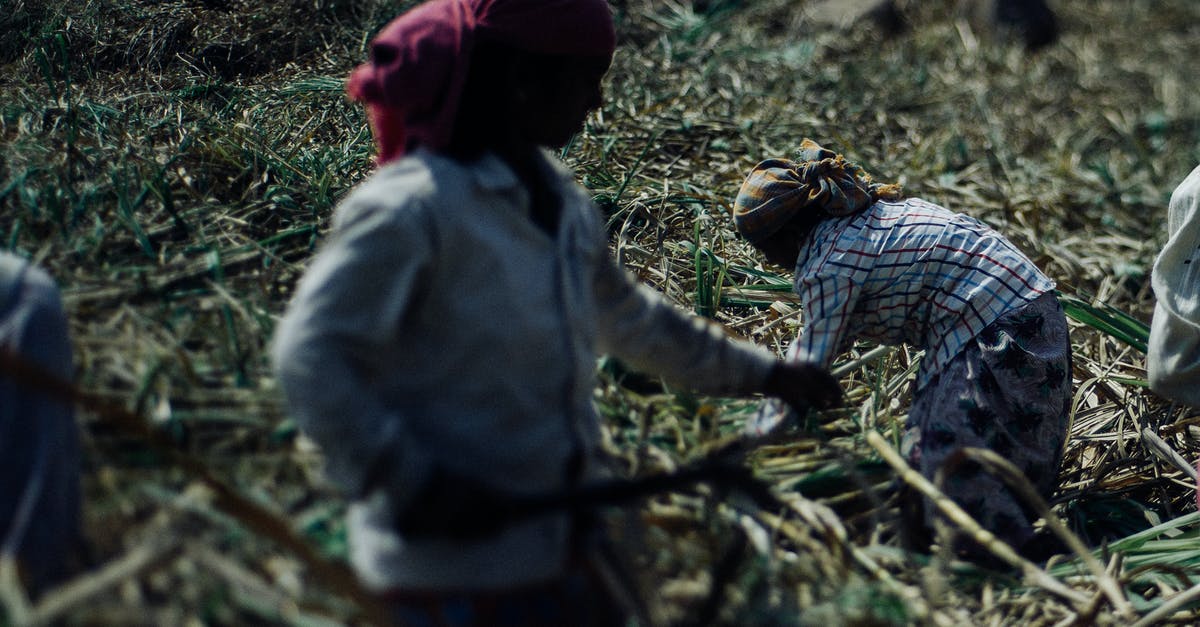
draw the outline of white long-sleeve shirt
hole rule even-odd
[[[468,543],[432,538],[400,538],[392,529],[396,512],[421,488],[434,465],[514,493],[541,494],[564,489],[569,459],[595,451],[600,427],[592,401],[597,354],[610,352],[634,366],[708,394],[737,393],[760,389],[776,359],[769,351],[729,339],[715,324],[687,315],[613,265],[598,212],[566,168],[547,155],[542,163],[564,203],[554,238],[530,220],[528,194],[504,162],[492,155],[468,166],[423,150],[379,170],[339,204],[330,236],[304,276],[275,336],[273,360],[289,407],[302,429],[324,449],[329,476],[355,500],[348,517],[352,562],[367,584],[375,588],[487,588],[545,579],[559,573],[566,555],[566,516],[553,516],[511,526],[495,538]],[[367,485],[370,476],[384,478],[378,485]]]
[[[1157,300],[1151,326],[1147,358],[1148,376],[1152,390],[1166,397],[1200,408],[1200,165],[1173,191],[1168,208],[1168,240],[1156,259],[1152,272],[1152,287]]]

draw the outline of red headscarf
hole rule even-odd
[[[353,70],[346,87],[350,98],[365,104],[379,152],[379,165],[402,156],[409,141],[437,150],[445,147],[450,140],[473,44],[479,37],[535,53],[588,56],[611,56],[615,48],[615,34],[607,0],[430,0],[395,18],[371,43],[371,61]]]

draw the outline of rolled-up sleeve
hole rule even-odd
[[[682,311],[648,286],[640,284],[610,259],[606,258],[597,266],[595,280],[598,315],[598,344],[601,352],[612,354],[640,370],[661,375],[669,382],[701,393],[716,394],[746,393],[760,390],[777,358],[770,352],[749,342],[733,339],[715,322]]]
[[[384,402],[377,384],[386,367],[379,340],[392,334],[420,288],[435,247],[432,228],[419,212],[393,208],[353,207],[341,213],[342,218],[304,276],[276,332],[272,352],[275,370],[289,409],[299,427],[323,449],[329,478],[352,497],[362,497],[378,483],[386,486],[399,505],[428,479],[431,461],[413,441],[397,408]]]
[[[1157,300],[1151,326],[1147,358],[1148,377],[1152,389],[1161,395],[1200,408],[1200,167],[1196,167],[1172,195],[1168,211],[1168,241],[1156,259],[1152,273],[1152,286]]]

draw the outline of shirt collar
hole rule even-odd
[[[508,190],[519,186],[519,182],[515,174],[507,164],[499,157],[493,153],[488,153],[480,159],[474,167],[468,169],[478,186],[487,191],[497,191]]]

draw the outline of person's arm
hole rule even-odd
[[[804,326],[799,337],[789,346],[784,363],[827,369],[841,351],[843,343],[847,340],[847,326],[858,295],[858,286],[845,275],[825,275],[802,278],[798,283],[797,288],[804,317]],[[785,423],[795,422],[807,409],[804,404],[790,401],[785,404],[775,399],[764,403],[746,425],[746,431],[752,435],[763,436]]]
[[[299,427],[323,449],[329,478],[352,498],[358,498],[383,485],[399,505],[408,500],[427,482],[431,473],[430,457],[412,440],[406,428],[408,418],[382,400],[374,380],[385,375],[386,357],[379,348],[380,339],[391,335],[421,287],[426,270],[433,261],[436,240],[432,228],[419,213],[408,209],[356,207],[330,236],[301,281],[296,294],[276,332],[273,347],[273,363],[289,409]]]
[[[827,368],[842,351],[846,341],[851,317],[862,287],[847,276],[839,274],[825,274],[802,278],[798,283],[797,291],[801,298],[804,326],[796,341],[789,347],[787,358],[789,362],[811,363]]]
[[[714,322],[683,312],[649,287],[638,283],[608,258],[597,268],[596,281],[600,350],[613,354],[637,369],[662,375],[668,381],[701,393],[720,394],[770,393],[794,402],[802,398],[822,407],[840,401],[841,391],[834,379],[821,369],[799,364],[784,365],[769,351],[752,343],[731,338]]]
[[[1152,284],[1157,300],[1152,320],[1146,363],[1151,389],[1163,396],[1200,408],[1200,166],[1172,193],[1168,214],[1169,239],[1157,258],[1152,273]]]

